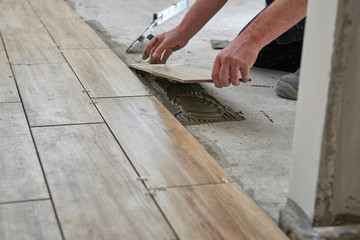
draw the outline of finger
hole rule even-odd
[[[174,51],[170,50],[166,50],[162,57],[161,62],[161,64],[165,64],[167,60],[172,53]]]
[[[247,82],[249,81],[249,74],[250,70],[248,66],[241,66],[240,69],[241,74],[242,78],[242,82],[246,83]]]
[[[225,87],[229,86],[230,85],[229,76],[230,64],[226,62],[222,62],[219,74],[219,80],[221,85]]]
[[[151,57],[156,58],[160,58],[165,50],[167,49],[165,40],[163,43],[162,41],[153,52],[151,55]]]
[[[156,64],[160,57],[161,56],[157,57],[154,57],[154,53],[157,49],[161,43],[159,40],[156,45],[151,49],[150,54],[150,64]]]
[[[153,47],[156,46],[159,41],[158,37],[153,38],[151,41],[150,40],[147,44],[143,53],[142,59],[145,60],[150,56],[150,52]]]
[[[239,65],[235,63],[231,65],[230,74],[230,80],[233,86],[238,86],[240,85],[239,76]]]
[[[216,57],[212,72],[212,78],[213,82],[216,87],[220,88],[222,87],[219,81],[219,73],[221,65],[220,61],[218,57]]]

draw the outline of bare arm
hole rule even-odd
[[[244,82],[248,81],[250,69],[254,63],[258,54],[263,47],[279,36],[306,16],[307,4],[308,0],[277,0],[257,16],[241,34],[237,37],[224,49],[217,56],[214,64],[212,76],[214,83],[217,87],[225,87],[230,85],[230,81],[234,85],[239,85],[239,69],[240,71]]]
[[[197,0],[179,25],[171,31],[161,34],[154,38],[147,44],[144,52],[143,59],[150,57],[150,63],[165,63],[167,59],[171,54],[173,52],[185,46],[190,39],[218,12],[228,0]]]

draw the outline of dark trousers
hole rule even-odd
[[[254,66],[259,67],[265,68],[285,71],[290,72],[294,72],[300,68],[302,45],[303,41],[297,41],[286,44],[279,44],[274,40],[263,48],[259,53],[257,59],[254,64]]]

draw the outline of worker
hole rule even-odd
[[[307,4],[307,0],[266,0],[268,6],[255,17],[231,43],[227,46],[217,55],[212,71],[212,79],[216,87],[220,88],[229,86],[231,84],[235,86],[240,85],[239,72],[245,84],[248,80],[251,67],[255,64],[255,66],[268,67],[283,70],[299,68],[300,64],[302,37],[298,32],[303,30],[303,19],[306,14]],[[223,7],[227,0],[197,0],[178,26],[171,30],[154,37],[146,46],[143,55],[144,60],[150,57],[150,64],[164,64],[172,53],[184,47],[195,34]],[[289,98],[296,99],[299,71],[283,77],[277,84],[275,89],[278,94]],[[275,62],[276,58],[281,61],[284,49],[290,53],[295,53],[294,57],[286,53],[286,57],[292,57],[295,61]],[[293,31],[297,29],[295,38],[293,32],[289,32],[290,36],[287,37],[285,31]],[[296,48],[298,51],[288,51],[292,47]],[[274,56],[274,49],[281,58]],[[286,44],[281,44],[281,40],[286,42]]]

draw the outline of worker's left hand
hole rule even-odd
[[[167,32],[161,34],[153,38],[146,46],[143,55],[142,59],[145,60],[150,56],[150,64],[165,64],[169,56],[174,52],[184,47],[188,43],[189,39],[186,34],[182,32],[179,28],[175,28]]]
[[[246,83],[249,79],[250,68],[252,67],[256,60],[258,54],[261,49],[253,42],[241,35],[240,35],[231,42],[231,43],[218,54],[215,60],[212,73],[212,78],[215,86],[220,88],[229,86],[231,82],[231,84],[235,86],[240,85],[239,76],[239,71],[241,72],[242,82]]]

